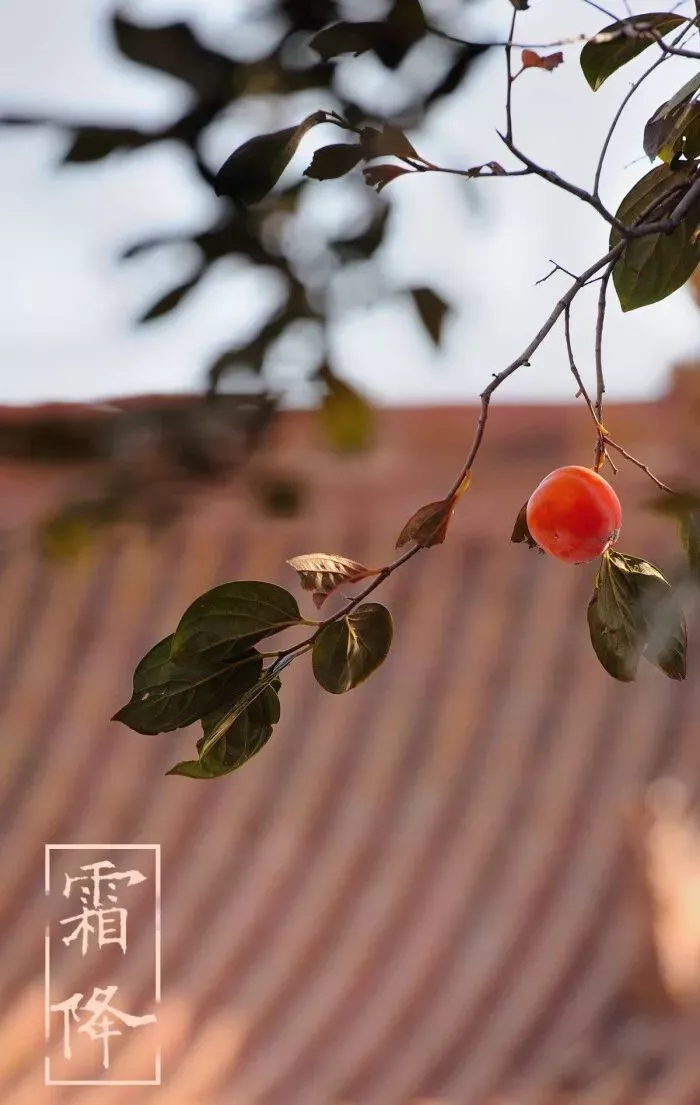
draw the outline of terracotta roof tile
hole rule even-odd
[[[129,694],[133,665],[202,590],[232,577],[294,582],[285,558],[318,547],[379,563],[411,510],[440,491],[456,470],[472,412],[456,409],[386,413],[380,449],[347,465],[317,453],[305,414],[289,416],[269,450],[293,470],[317,472],[310,513],[287,521],[254,515],[237,489],[202,491],[190,514],[156,542],[122,532],[66,567],[44,565],[25,544],[6,556],[0,572],[0,728],[4,736],[0,821],[8,864],[0,889],[1,1089],[6,1105],[100,1105],[106,1092],[130,1105],[370,1105],[440,1102],[453,1105],[664,1102],[693,1105],[700,1099],[700,1059],[687,1032],[665,1047],[656,1080],[639,1088],[626,1068],[605,1071],[567,1100],[555,1089],[573,1046],[598,1048],[624,1024],[620,994],[640,946],[639,922],[626,895],[622,811],[657,774],[671,771],[700,789],[697,622],[692,624],[689,680],[675,685],[650,667],[633,687],[613,683],[596,664],[584,620],[593,571],[569,569],[507,542],[514,515],[537,478],[567,458],[579,432],[574,414],[562,409],[557,441],[532,437],[553,412],[496,411],[488,464],[461,506],[445,545],[412,561],[381,590],[397,626],[387,663],[362,687],[341,699],[322,693],[302,662],[286,672],[281,721],[270,745],[235,775],[209,785],[162,775],[189,747],[194,732],[145,738],[107,720]],[[163,1087],[125,1089],[43,1087],[43,844],[95,841],[161,843],[163,871]],[[675,471],[690,470],[682,414],[667,400],[658,406],[609,408],[609,423],[623,422],[635,440],[648,438]],[[676,553],[673,527],[633,507],[649,493],[636,472],[618,478],[629,503],[623,547],[669,565]],[[142,902],[118,980],[131,1008],[150,1002],[152,950]],[[128,1072],[147,1059],[148,1039],[135,1032],[114,1044],[112,1070]],[[83,969],[57,968],[57,985],[84,991],[98,983],[88,962]],[[4,485],[28,478],[24,469],[4,469]],[[32,475],[41,498],[44,474]]]

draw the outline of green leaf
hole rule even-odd
[[[654,624],[643,655],[670,678],[676,680],[685,680],[687,671],[687,633],[685,620],[670,585],[668,591],[655,610]]]
[[[700,104],[696,101],[693,105],[693,113],[690,119],[686,121],[685,130],[685,138],[683,146],[683,154],[689,160],[693,160],[700,157]]]
[[[700,510],[700,492],[689,488],[680,491],[670,492],[661,492],[645,503],[646,508],[657,513],[680,519],[683,515],[693,511]]]
[[[258,203],[270,192],[291,160],[301,140],[310,129],[326,120],[326,112],[318,111],[309,116],[298,125],[274,132],[256,136],[244,143],[233,152],[220,169],[215,178],[215,191],[218,196],[227,196],[240,206],[245,207]]]
[[[202,45],[191,28],[185,23],[150,26],[132,23],[116,12],[111,22],[116,45],[120,52],[132,62],[159,71],[186,83],[204,100],[216,95],[223,82],[230,80],[237,62]]]
[[[318,377],[325,385],[325,391],[319,411],[321,426],[328,441],[339,452],[359,452],[368,448],[372,441],[374,425],[374,420],[372,408],[361,394],[335,376],[326,365],[319,370]]]
[[[318,180],[335,179],[343,176],[355,168],[363,156],[362,149],[359,143],[339,143],[323,146],[315,151],[311,164],[304,172],[304,176]]]
[[[393,624],[390,612],[382,604],[364,603],[343,618],[329,624],[322,629],[313,645],[312,662],[314,675],[319,684],[330,693],[339,694],[349,691],[368,678],[385,659],[390,649],[393,633]]]
[[[244,692],[256,682],[262,669],[262,657],[251,650],[230,660],[205,663],[200,660],[178,663],[171,658],[172,634],[160,642],[141,660],[134,673],[132,698],[112,719],[123,723],[136,732],[149,735],[183,728],[210,713],[225,702]]]
[[[670,161],[673,154],[682,152],[684,135],[688,129],[698,116],[698,105],[693,102],[693,98],[700,88],[700,73],[684,85],[672,98],[662,104],[647,122],[644,129],[643,148],[650,160],[662,155],[665,161]]]
[[[280,705],[276,690],[268,685],[249,705],[246,710],[233,720],[229,722],[230,709],[217,711],[202,719],[203,735],[197,743],[199,753],[219,725],[224,725],[223,735],[206,755],[194,761],[185,761],[174,766],[165,774],[187,776],[192,778],[209,779],[229,774],[251,759],[268,741],[280,716]],[[279,681],[275,683],[279,689]]]
[[[611,24],[602,29],[601,35],[621,31],[620,37],[611,41],[603,42],[589,41],[581,51],[580,62],[583,73],[592,89],[596,91],[611,74],[638,55],[655,41],[651,38],[647,39],[628,37],[624,34],[625,29],[638,31],[652,30],[663,36],[685,22],[685,18],[665,12],[637,15]]]
[[[196,286],[200,281],[204,273],[204,269],[200,268],[193,277],[171,290],[155,302],[138,320],[139,325],[163,316],[175,309]]]
[[[679,519],[679,535],[690,572],[696,583],[700,584],[700,509],[683,513]]]
[[[79,555],[95,541],[103,527],[113,520],[109,499],[68,502],[55,513],[46,518],[39,528],[38,541],[42,555],[49,560],[69,560]]]
[[[395,0],[384,21],[338,22],[320,31],[308,43],[324,61],[346,54],[359,55],[372,49],[385,66],[394,69],[400,64],[408,51],[427,32],[427,25],[419,0]]]
[[[415,149],[401,128],[392,124],[385,123],[381,131],[374,127],[363,127],[360,138],[365,158],[370,159],[385,156],[391,156],[399,158],[412,158],[420,160]]]
[[[685,679],[686,632],[685,621],[672,589],[660,571],[649,562],[609,550],[603,557],[588,610],[588,621],[592,644],[602,666],[618,681],[629,682],[636,680],[640,658],[644,657],[674,679]]]
[[[324,62],[344,54],[352,54],[357,56],[373,48],[379,40],[383,32],[383,25],[378,22],[350,22],[343,21],[330,25],[319,32],[310,40],[309,45],[320,57]]]
[[[449,305],[431,289],[423,287],[410,289],[410,293],[420,316],[422,323],[435,344],[439,345],[441,340],[443,324],[449,309]]]
[[[72,144],[62,158],[62,163],[89,163],[101,160],[118,150],[133,150],[149,142],[149,135],[132,128],[112,128],[96,126],[88,126],[75,129]]]
[[[185,611],[175,632],[172,647],[172,656],[180,661],[188,657],[204,656],[215,657],[233,649],[239,651],[249,648],[260,641],[302,621],[296,599],[286,589],[270,583],[253,581],[240,581],[220,585],[200,596]]]
[[[282,662],[272,664],[258,680],[241,695],[224,707],[203,726],[203,736],[198,743],[200,761],[210,762],[212,755],[219,757],[222,763],[225,756],[224,740],[234,725],[271,686],[275,691],[279,690],[278,672],[294,660],[294,655],[290,654]]]
[[[694,241],[693,236],[700,220],[700,198],[671,234],[654,234],[629,240],[613,271],[613,280],[623,312],[629,311],[662,300],[685,284],[700,261],[700,241]],[[654,200],[660,201],[680,184],[691,181],[695,166],[685,165],[675,170],[666,165],[659,165],[646,174],[632,189],[622,202],[617,212],[617,218],[628,227],[641,216]],[[681,198],[677,191],[673,197],[650,216],[653,221],[666,217]],[[619,243],[620,235],[613,226],[610,238],[611,249]]]
[[[474,44],[467,44],[459,49],[452,64],[442,79],[437,83],[424,102],[424,108],[428,107],[433,103],[442,98],[450,95],[457,90],[470,70],[474,60],[486,51],[493,48],[487,44]]]

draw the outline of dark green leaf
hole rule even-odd
[[[225,706],[203,724],[203,736],[198,743],[200,761],[213,762],[219,761],[223,763],[225,756],[225,738],[235,724],[257,701],[270,688],[278,692],[280,683],[276,672],[294,660],[291,654],[278,664],[271,665],[259,679],[241,695]],[[274,717],[274,710],[268,711],[269,716]]]
[[[253,581],[238,581],[217,586],[196,599],[185,612],[175,632],[172,647],[172,655],[179,660],[197,656],[219,656],[227,651],[246,649],[260,641],[300,622],[301,616],[295,599],[286,589],[270,583]]]
[[[696,101],[693,105],[693,113],[690,119],[686,121],[685,132],[685,140],[683,146],[683,152],[685,157],[689,160],[693,160],[700,157],[700,104]]]
[[[324,61],[346,54],[358,55],[373,49],[384,65],[393,69],[399,65],[410,48],[426,33],[427,27],[419,0],[396,0],[384,21],[360,22],[337,22],[319,32],[308,43]]]
[[[316,34],[309,42],[309,46],[316,51],[324,61],[349,53],[356,56],[373,48],[377,43],[384,32],[383,24],[376,22],[349,22],[341,21],[325,28]]]
[[[364,155],[367,159],[371,159],[383,156],[391,156],[399,158],[418,158],[417,152],[406,136],[402,129],[391,124],[384,124],[381,131],[373,127],[367,127],[363,128],[360,139]]]
[[[670,586],[658,569],[646,561],[609,550],[603,557],[596,581],[594,593],[588,608],[588,621],[592,644],[603,667],[616,679],[628,683],[636,678],[640,659],[643,655],[673,679],[685,678],[685,655],[686,631],[684,618]]]
[[[440,344],[444,320],[450,308],[448,304],[430,288],[413,288],[410,292],[425,328],[436,345]]]
[[[427,97],[424,103],[426,108],[436,101],[454,92],[461,84],[470,69],[472,62],[483,53],[490,48],[487,44],[469,44],[460,48],[448,72],[438,83]]]
[[[62,163],[87,163],[100,160],[119,150],[133,150],[150,141],[148,135],[133,128],[113,128],[94,126],[75,129],[72,144],[62,158]]]
[[[255,204],[264,198],[272,189],[291,160],[302,138],[314,126],[325,121],[325,112],[319,111],[311,115],[297,126],[253,137],[235,150],[222,166],[216,176],[215,191],[218,196],[227,196],[243,207]]]
[[[202,45],[189,26],[183,23],[157,26],[143,26],[129,22],[121,14],[114,14],[113,29],[117,46],[122,54],[137,64],[157,70],[188,84],[204,99],[218,92],[220,97],[230,90],[226,85],[230,81],[236,62]]]
[[[679,534],[690,572],[696,583],[700,584],[700,510],[684,512],[679,519]]]
[[[374,426],[373,410],[367,401],[354,389],[337,378],[328,367],[324,366],[318,375],[326,386],[319,413],[322,428],[329,443],[339,452],[357,452],[365,450],[371,444]]]
[[[264,511],[274,517],[287,518],[298,516],[303,507],[305,491],[303,484],[296,480],[280,476],[267,476],[254,481],[254,487],[259,501]]]
[[[217,770],[208,763],[204,763],[198,759],[191,761],[182,761],[166,772],[166,775],[178,775],[198,779],[211,779],[226,773]]]
[[[670,493],[663,492],[656,496],[645,504],[647,508],[657,513],[679,518],[691,511],[700,510],[700,492],[689,489]]]
[[[134,673],[132,699],[112,718],[143,734],[154,734],[183,728],[215,710],[226,701],[233,699],[251,687],[259,677],[262,667],[262,659],[259,654],[249,651],[231,660],[206,663],[200,660],[178,663],[171,658],[172,635],[160,642],[141,660]]]
[[[599,590],[597,587],[587,608],[587,618],[592,645],[601,664],[612,677],[623,682],[635,681],[642,650],[635,633],[629,634],[627,625],[623,618],[605,621],[600,609]]]
[[[410,49],[426,34],[427,26],[420,0],[394,0],[384,25],[384,32],[374,47],[375,53],[386,67],[393,70],[399,66]]]
[[[700,261],[700,242],[693,241],[693,235],[700,221],[700,198],[672,234],[654,234],[630,240],[613,270],[613,280],[623,312],[629,311],[661,300],[684,285]],[[694,166],[684,166],[675,170],[664,164],[654,168],[637,183],[621,203],[616,217],[628,227],[647,210],[655,199],[661,204],[650,218],[655,221],[669,214],[680,198],[678,191],[664,206],[662,201],[678,184],[690,183]],[[611,248],[619,243],[621,237],[613,227],[610,239]]]
[[[686,676],[687,633],[685,619],[672,590],[669,585],[668,591],[655,608],[652,627],[644,654],[645,658],[654,664],[670,678],[676,680],[684,680]]]
[[[581,51],[580,62],[583,73],[592,89],[597,90],[611,74],[638,55],[649,46],[653,44],[653,38],[647,38],[628,36],[623,33],[627,29],[639,33],[645,31],[652,30],[663,36],[685,22],[684,18],[666,12],[637,15],[611,24],[602,29],[601,34],[613,34],[619,30],[620,37],[608,42],[588,42]]]
[[[543,551],[539,547],[530,533],[527,522],[527,508],[528,504],[527,500],[518,513],[510,539],[512,543],[526,543],[530,549],[536,549],[541,552]]]
[[[206,755],[194,761],[187,761],[178,764],[168,771],[167,775],[183,775],[193,778],[210,779],[230,774],[249,760],[267,743],[280,716],[280,706],[277,694],[273,687],[266,687],[247,709],[232,722],[226,722],[231,710],[220,710],[202,719],[203,736],[197,743],[200,752],[218,725],[224,724],[224,734]]]
[[[142,324],[160,317],[174,310],[199,283],[204,273],[203,267],[191,278],[180,285],[172,289],[158,300],[139,318],[138,323]]]
[[[311,163],[304,173],[306,177],[318,180],[334,179],[344,176],[354,168],[362,158],[362,149],[359,143],[338,143],[324,146],[316,150]]]
[[[688,128],[697,118],[697,104],[693,104],[693,98],[700,88],[700,74],[686,83],[672,98],[662,104],[647,122],[644,132],[643,147],[646,154],[652,161],[657,155],[666,154],[663,159],[669,162],[673,153],[682,151],[684,136]]]
[[[427,25],[420,0],[395,0],[388,14],[387,21],[389,27],[411,42],[417,41],[427,30]]]
[[[381,604],[365,603],[343,618],[331,623],[322,629],[313,646],[312,663],[315,678],[324,689],[335,694],[345,693],[367,679],[385,659],[390,649],[393,633],[393,623],[389,611]]]

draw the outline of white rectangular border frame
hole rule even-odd
[[[50,896],[51,858],[52,851],[153,851],[155,872],[154,909],[155,976],[154,999],[156,1004],[160,1004],[162,999],[161,968],[161,844],[132,844],[45,844],[45,897]],[[161,1086],[161,1048],[157,1047],[154,1058],[154,1080],[52,1080],[49,1055],[45,1056],[44,1067],[44,1086]],[[45,928],[45,970],[44,1025],[46,1042],[50,1041],[50,932],[48,923]]]

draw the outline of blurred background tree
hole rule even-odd
[[[431,339],[438,344],[449,306],[432,287],[392,288],[380,274],[378,256],[391,231],[390,206],[364,183],[359,169],[323,188],[302,174],[319,145],[339,139],[325,123],[313,131],[270,195],[251,208],[221,196],[215,221],[201,229],[125,243],[123,262],[177,243],[192,250],[192,271],[141,312],[139,327],[175,312],[214,267],[226,259],[243,260],[277,285],[276,301],[254,335],[232,332],[230,342],[207,366],[202,402],[175,408],[161,404],[107,413],[87,430],[83,416],[74,424],[48,416],[28,430],[2,434],[2,454],[35,459],[102,460],[111,473],[92,515],[108,520],[117,515],[143,485],[142,449],[166,451],[182,478],[208,478],[236,468],[256,446],[285,397],[273,370],[281,361],[295,365],[321,415],[321,426],[331,447],[352,452],[372,442],[371,410],[365,399],[335,375],[328,337],[335,322],[370,294],[374,301],[401,291],[410,298]],[[155,143],[177,143],[211,192],[221,163],[222,134],[237,132],[228,152],[252,135],[291,126],[318,109],[338,112],[356,126],[389,124],[413,131],[425,125],[432,110],[461,87],[484,47],[449,40],[449,32],[471,0],[442,0],[430,17],[418,0],[395,0],[391,4],[313,0],[253,0],[232,7],[231,34],[214,45],[193,21],[146,25],[119,7],[110,12],[108,31],[117,50],[130,62],[181,81],[190,93],[186,109],[160,128],[148,129],[130,124],[106,125],[93,118],[75,120],[52,115],[3,114],[4,125],[58,127],[68,140],[60,165],[93,163],[126,156]],[[341,55],[374,54],[376,78],[363,87],[350,86]],[[294,510],[294,491],[268,494],[270,509]],[[331,39],[311,40],[331,25]]]

